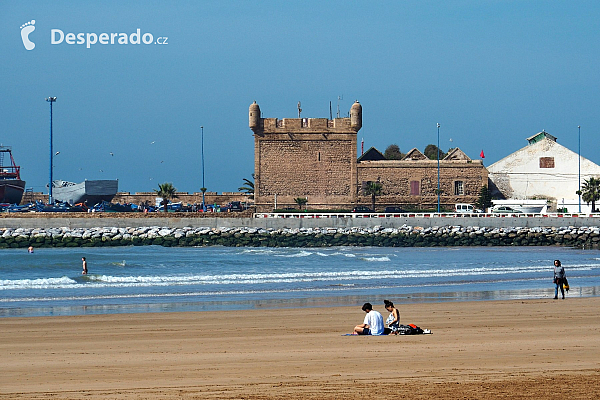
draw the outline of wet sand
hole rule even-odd
[[[402,324],[412,323],[433,330],[433,335],[365,337],[342,336],[363,320],[364,314],[359,307],[275,309],[243,311],[127,314],[0,319],[0,399],[9,399],[319,399],[375,398],[452,399],[462,398],[479,399],[501,398],[532,399],[559,397],[574,399],[600,399],[600,297],[561,300],[489,301],[413,304],[399,306]],[[375,304],[375,308],[387,317],[382,304]]]

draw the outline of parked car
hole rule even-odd
[[[408,212],[399,207],[393,206],[388,206],[390,207],[386,207],[384,212],[387,213],[405,213]]]
[[[240,212],[244,209],[240,201],[231,201],[233,202],[229,202],[226,207],[229,211],[236,212]]]
[[[356,213],[373,213],[374,211],[368,207],[364,206],[357,206],[353,208],[351,212]]]
[[[508,213],[506,214],[515,213],[522,213],[521,211],[517,210],[514,209],[508,206],[500,206],[495,208],[491,211],[494,213]]]
[[[454,212],[459,213],[471,213],[478,212],[474,209],[473,205],[469,204],[461,203],[457,203],[459,204],[455,204],[455,208]]]

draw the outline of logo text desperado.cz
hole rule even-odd
[[[65,43],[71,45],[78,45],[85,44],[88,49],[93,45],[97,44],[106,45],[112,45],[117,44],[121,45],[134,44],[154,44],[167,45],[168,37],[158,37],[155,42],[154,37],[151,33],[141,34],[141,29],[138,28],[137,31],[129,35],[125,33],[102,33],[98,34],[94,33],[65,33],[59,29],[51,29],[51,44],[54,45]]]

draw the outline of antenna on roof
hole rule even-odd
[[[331,120],[333,119],[332,116],[332,103],[330,100],[329,104],[330,102],[329,107],[330,115],[329,119]]]
[[[336,118],[340,118],[340,100],[343,100],[343,95],[339,96],[338,95],[337,102],[337,114]]]
[[[301,102],[299,101],[297,105],[298,111],[298,118],[301,118],[301,110],[302,112],[301,106]]]

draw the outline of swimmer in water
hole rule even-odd
[[[82,273],[83,275],[87,275],[88,271],[87,266],[87,262],[85,257],[82,257],[82,265],[83,269]]]

